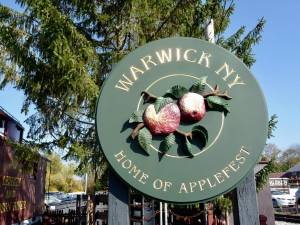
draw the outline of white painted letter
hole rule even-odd
[[[231,84],[228,84],[228,87],[231,88],[233,87],[231,86],[238,85],[245,85],[245,83],[241,80],[239,81],[240,78],[238,74],[237,74],[234,80]]]
[[[123,150],[118,153],[114,155],[117,161],[119,162],[125,158],[126,156],[125,154],[124,156],[124,151]]]
[[[184,182],[183,184],[182,182],[179,193],[182,193],[183,190],[185,193],[188,193],[187,189]]]
[[[130,70],[132,75],[135,81],[136,80],[138,79],[136,75],[136,73],[141,73],[142,74],[145,72],[136,67],[132,66],[131,65]]]
[[[194,49],[187,49],[184,53],[183,58],[187,61],[192,62],[196,62],[196,59],[193,60],[189,59],[188,54],[191,52],[197,53],[198,52]]]
[[[171,62],[172,60],[172,50],[170,47],[168,50],[168,54],[165,50],[161,50],[161,52],[158,52],[157,50],[156,54],[161,64],[168,62]]]
[[[205,65],[208,69],[209,67],[210,63],[209,60],[210,56],[211,58],[211,54],[207,53],[206,53],[203,51],[201,56],[198,62],[198,64],[202,64],[203,60],[205,60]]]
[[[153,58],[149,55],[146,56],[142,58],[141,59],[141,60],[144,65],[147,71],[148,70],[150,69],[148,65],[148,63],[150,63],[155,66],[158,65],[153,61],[150,59]]]
[[[124,90],[128,92],[130,88],[127,86],[132,86],[133,84],[133,83],[125,74],[121,75],[123,76],[125,80],[121,80],[121,79],[117,82],[120,84],[116,84],[115,87],[116,88],[118,88]]]

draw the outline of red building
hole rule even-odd
[[[18,142],[22,142],[24,128],[18,121],[1,107],[0,108],[0,225],[7,225],[23,223],[28,224],[34,223],[40,220],[43,212],[44,204],[45,182],[46,166],[48,160],[40,155],[38,162],[34,164],[33,168],[29,171],[24,169],[26,166],[26,162],[19,163],[14,156],[14,151],[10,146],[6,144],[5,140],[10,139]]]

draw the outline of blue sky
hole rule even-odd
[[[261,43],[254,48],[257,61],[251,70],[259,82],[264,92],[268,106],[269,114],[277,114],[279,118],[278,128],[274,133],[275,137],[268,141],[276,144],[279,148],[283,150],[294,144],[300,144],[300,78],[299,74],[300,70],[300,32],[298,28],[300,23],[300,0],[288,0],[283,3],[282,1],[261,0],[243,1],[239,0],[236,4],[236,10],[231,19],[231,25],[226,33],[230,34],[237,30],[240,26],[245,25],[248,30],[252,29],[260,17],[265,17],[267,22]],[[10,86],[0,91],[0,105],[6,109],[22,122],[25,120],[26,116],[20,113],[24,97],[23,93],[14,89]],[[12,7],[16,7],[14,1],[6,0],[0,0],[0,3]],[[24,124],[25,127],[28,131],[28,127]]]

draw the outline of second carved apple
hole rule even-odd
[[[203,96],[199,94],[190,92],[185,94],[180,98],[179,102],[179,106],[181,113],[181,117],[184,122],[195,122],[199,121],[203,119],[206,113],[205,101]]]

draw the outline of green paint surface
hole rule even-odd
[[[213,44],[193,38],[169,38],[153,42],[139,48],[131,53],[118,63],[103,86],[97,108],[96,122],[98,138],[105,155],[110,165],[121,178],[133,188],[151,197],[169,202],[184,203],[209,200],[234,188],[248,173],[254,167],[257,162],[266,142],[268,117],[265,101],[261,90],[256,80],[246,66],[231,53]],[[145,90],[157,96],[161,96],[174,85],[181,85],[188,88],[202,76],[207,76],[206,92],[209,92],[217,83],[222,91],[227,90],[232,99],[228,101],[230,112],[225,116],[222,112],[209,111],[203,120],[195,124],[181,124],[179,129],[183,131],[190,131],[194,125],[203,125],[208,130],[208,143],[203,147],[196,141],[192,141],[192,151],[195,157],[191,158],[187,157],[182,149],[181,138],[176,138],[177,144],[170,149],[167,155],[161,157],[159,151],[163,136],[154,136],[148,157],[140,147],[137,141],[129,138],[134,126],[128,124],[128,120],[134,110],[146,108],[141,98],[141,92]],[[162,49],[166,53],[164,63],[160,62],[157,51],[161,57]],[[198,63],[205,54],[212,55],[208,58],[209,64],[205,59]],[[226,78],[226,69],[224,63],[228,66],[229,74]],[[243,84],[232,85],[235,79]],[[125,87],[121,85],[120,80],[126,81]],[[135,76],[131,73],[130,68],[135,71]],[[115,86],[123,87],[123,90]],[[144,59],[145,65],[141,59]]]

